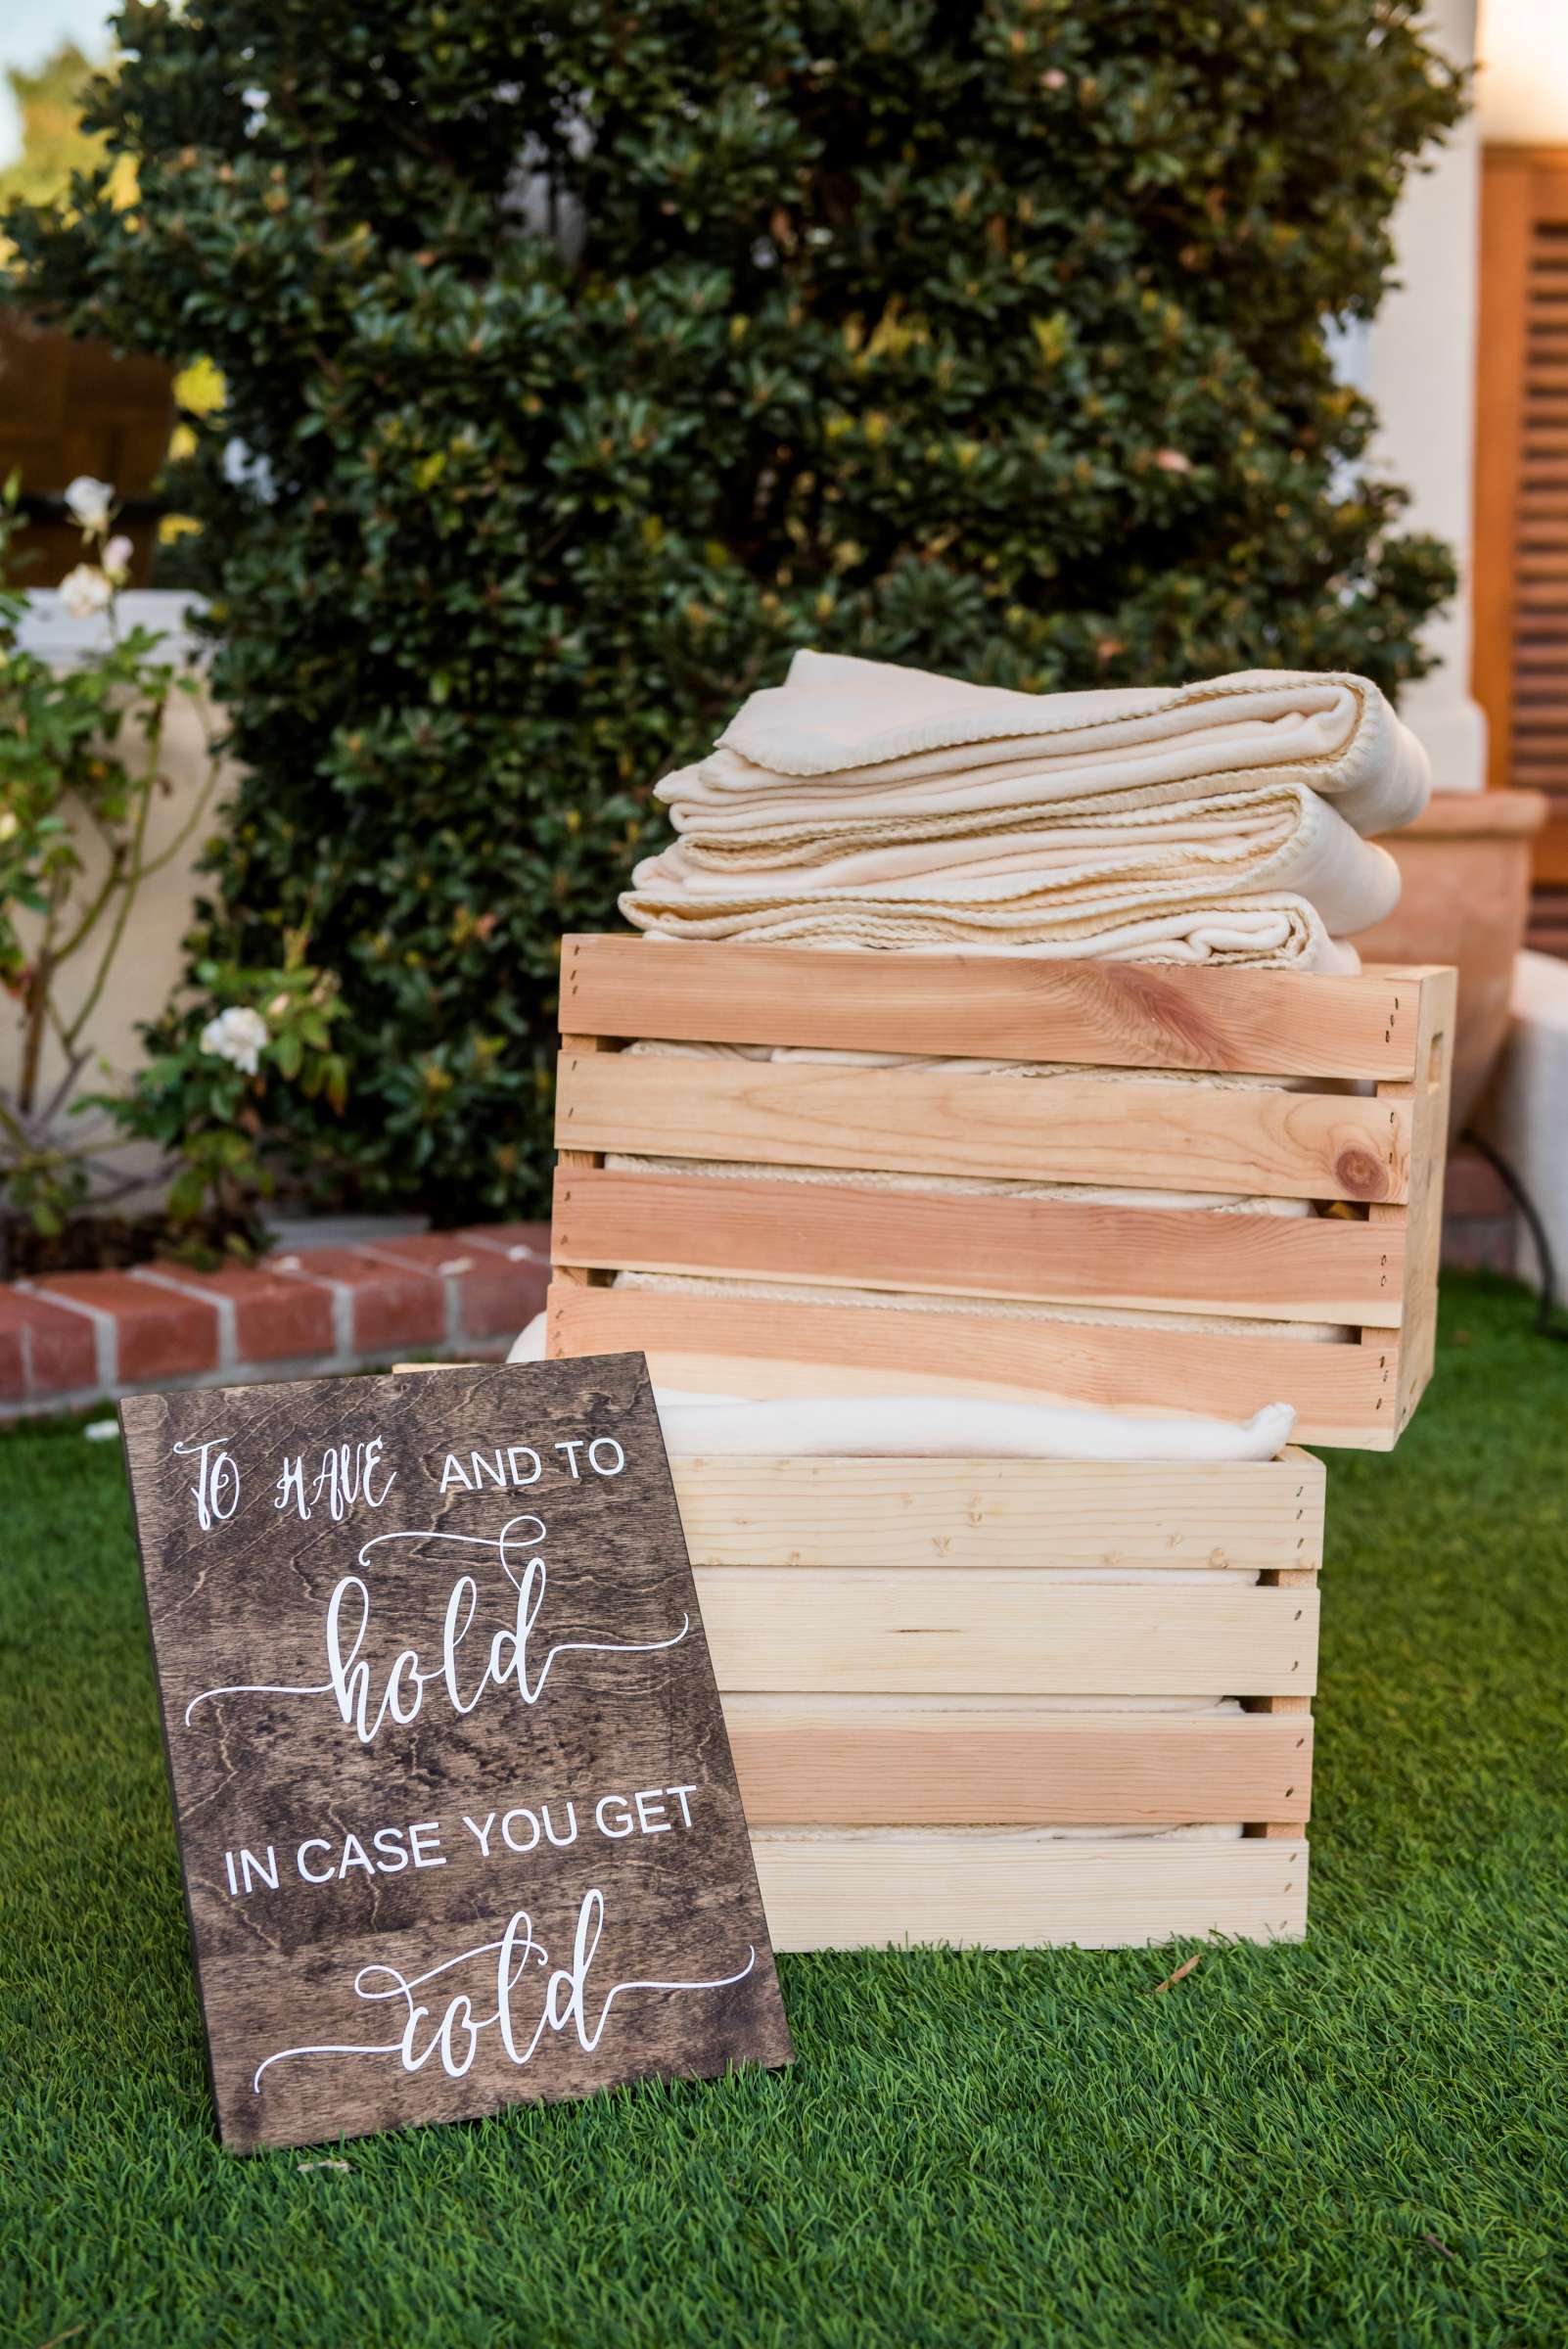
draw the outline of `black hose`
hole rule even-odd
[[[1475,1150],[1497,1172],[1523,1218],[1538,1259],[1540,1286],[1536,1322],[1537,1334],[1560,1342],[1568,1342],[1568,1327],[1553,1322],[1558,1304],[1556,1267],[1548,1237],[1539,1211],[1514,1169],[1487,1139],[1468,1127],[1459,1133],[1459,1140]]]

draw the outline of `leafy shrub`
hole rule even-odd
[[[631,859],[658,834],[647,787],[807,641],[1042,689],[1177,677],[1250,664],[1359,668],[1391,688],[1422,668],[1415,632],[1453,584],[1441,547],[1395,531],[1401,493],[1356,473],[1372,419],[1329,364],[1324,321],[1374,308],[1391,259],[1386,223],[1412,156],[1457,115],[1460,81],[1422,40],[1406,0],[766,0],[721,9],[688,0],[198,0],[159,3],[120,20],[126,59],[90,118],[137,167],[139,203],[115,213],[103,175],[77,181],[70,210],[11,214],[20,295],[86,332],[217,364],[228,388],[175,491],[205,532],[185,547],[211,593],[216,679],[249,773],[192,957],[271,966],[294,930],[342,980],[350,1108],[294,1118],[289,1140],[361,1196],[418,1197],[442,1216],[537,1206],[542,1195],[559,932],[607,922]]]
[[[268,1131],[284,1130],[318,1101],[341,1116],[346,1101],[347,1066],[330,1032],[343,1009],[334,979],[304,960],[307,941],[299,933],[286,941],[282,966],[254,971],[203,960],[190,975],[199,1000],[171,1013],[154,1039],[153,1053],[133,1091],[104,1101],[121,1128],[161,1146],[171,1177],[166,1207],[175,1225],[203,1222],[205,1233],[221,1237],[232,1252],[246,1255],[256,1238],[255,1200],[273,1189],[273,1169],[261,1146]]]

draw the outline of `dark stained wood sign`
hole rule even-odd
[[[121,1406],[214,2096],[224,2143],[243,2151],[484,2114],[515,2100],[570,2097],[644,2076],[715,2075],[746,2059],[780,2065],[792,2054],[739,1795],[644,1358],[619,1357],[135,1397]]]

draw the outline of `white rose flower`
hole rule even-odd
[[[116,586],[121,585],[128,576],[134,551],[132,539],[121,532],[110,538],[103,551],[103,568]]]
[[[261,1049],[268,1040],[269,1032],[266,1022],[258,1012],[249,1007],[231,1007],[209,1021],[201,1032],[200,1044],[204,1051],[227,1061],[247,1075],[256,1074]]]
[[[106,610],[112,601],[114,590],[112,582],[99,567],[82,564],[72,569],[60,583],[59,594],[62,606],[69,618],[78,621],[90,620]]]
[[[65,503],[73,520],[85,530],[98,531],[107,529],[115,494],[114,485],[90,476],[85,475],[73,478],[65,492]]]

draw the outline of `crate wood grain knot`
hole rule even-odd
[[[748,1395],[918,1391],[1245,1416],[1273,1399],[1292,1402],[1306,1442],[1389,1449],[1430,1375],[1454,974],[1387,967],[1345,978],[952,956],[911,958],[578,937],[564,945],[550,1353],[645,1350],[665,1384]],[[676,1458],[672,1469],[775,1944],[786,1950],[909,1942],[1118,1945],[1189,1934],[1292,1939],[1304,1931],[1325,1471],[1294,1449],[1269,1463],[1124,1465],[1005,1460]]]

